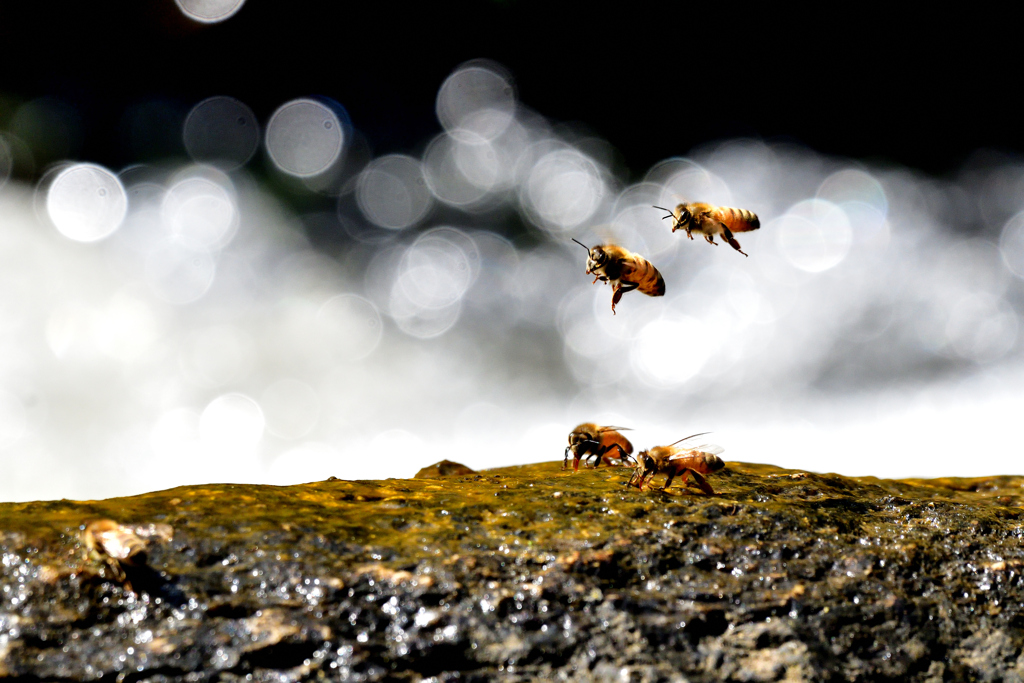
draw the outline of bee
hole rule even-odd
[[[717,455],[725,450],[715,444],[706,444],[694,447],[679,446],[681,443],[708,433],[700,433],[685,438],[667,446],[656,447],[640,452],[636,459],[637,464],[633,474],[628,483],[633,484],[642,489],[645,482],[660,474],[668,475],[663,490],[667,490],[677,475],[681,475],[684,486],[688,475],[692,474],[697,484],[703,492],[712,495],[716,494],[713,489],[702,475],[713,473],[722,469],[725,464]]]
[[[694,232],[702,233],[708,242],[717,246],[713,236],[719,235],[736,250],[745,256],[747,255],[732,234],[736,232],[746,232],[759,229],[760,223],[758,216],[749,210],[716,206],[701,202],[679,203],[673,211],[657,206],[652,207],[668,212],[665,217],[673,220],[672,232],[683,228],[692,241]]]
[[[88,523],[82,533],[82,540],[89,558],[109,568],[116,581],[130,591],[134,591],[129,574],[138,576],[147,569],[146,564],[147,539],[155,538],[167,542],[173,538],[173,528],[165,524],[155,524],[137,527],[128,527],[109,519],[102,519]]]
[[[614,315],[616,306],[624,293],[637,289],[641,292],[650,296],[663,296],[665,292],[665,284],[662,275],[649,261],[619,246],[611,244],[597,246],[590,248],[573,238],[572,240],[589,251],[586,274],[595,274],[594,283],[600,281],[612,284],[613,292],[611,307]]]
[[[573,470],[578,471],[580,460],[590,457],[595,457],[594,467],[599,466],[602,461],[609,462],[615,457],[612,452],[617,449],[619,462],[632,461],[633,445],[619,431],[625,431],[629,428],[602,426],[592,423],[582,423],[574,428],[568,437],[569,444],[566,448],[563,461],[563,468],[565,470],[570,453],[573,457]]]

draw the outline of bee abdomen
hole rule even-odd
[[[745,232],[759,229],[760,223],[758,216],[749,210],[736,208],[726,208],[724,207],[719,209],[722,221],[733,232]]]
[[[665,293],[665,283],[663,277],[653,264],[644,260],[639,271],[639,291],[650,296],[663,296]]]
[[[664,296],[666,289],[664,280],[660,272],[655,271],[656,281],[653,286],[652,291],[648,293],[652,296]]]
[[[724,468],[725,464],[723,460],[719,457],[717,455],[704,453],[703,456],[706,469],[708,473],[716,472]]]

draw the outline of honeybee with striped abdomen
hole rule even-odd
[[[593,456],[595,460],[594,468],[598,466],[604,461],[610,464],[613,459],[618,459],[621,465],[632,459],[633,445],[618,432],[628,430],[627,428],[608,426],[600,426],[594,423],[582,423],[574,428],[568,438],[569,444],[566,448],[563,463],[564,470],[571,452],[573,459],[573,470],[578,471],[580,460]]]
[[[601,245],[590,248],[577,240],[572,240],[589,251],[586,274],[595,274],[594,284],[599,281],[609,283],[614,287],[611,307],[614,315],[616,306],[624,293],[635,289],[650,296],[663,296],[665,292],[665,284],[662,275],[651,263],[642,257],[614,244]]]
[[[709,243],[715,245],[714,236],[719,235],[735,249],[745,256],[738,241],[734,238],[733,233],[753,231],[759,229],[760,223],[758,216],[749,210],[725,207],[719,207],[703,202],[679,203],[673,211],[657,206],[653,207],[670,213],[664,217],[673,219],[672,232],[683,228],[692,241],[694,232],[701,233]]]
[[[682,443],[708,433],[701,433],[687,437],[667,446],[656,447],[640,452],[636,458],[637,464],[633,474],[628,483],[633,484],[642,489],[645,482],[660,474],[664,474],[668,477],[662,490],[667,490],[677,475],[681,475],[684,486],[689,473],[693,475],[695,481],[702,491],[711,495],[715,494],[713,489],[702,475],[713,473],[722,469],[725,463],[717,455],[725,450],[715,444],[705,444],[693,447],[681,445]]]

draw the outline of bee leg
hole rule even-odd
[[[576,461],[574,470],[578,471],[578,463],[581,458],[585,464],[587,460],[595,456],[601,447],[600,443],[595,440],[591,439],[580,442],[579,441],[577,453],[582,455]]]
[[[612,444],[606,449],[609,451],[616,448],[619,452],[619,458],[623,463],[627,460],[632,460],[631,456],[623,449],[621,445],[617,444]]]
[[[675,476],[675,472],[668,473],[665,485],[662,488],[663,491],[667,490],[671,485]]]
[[[690,240],[693,240],[692,229],[689,224],[688,224],[686,228],[685,227],[686,233],[687,235]]]
[[[731,232],[728,227],[722,224],[722,235],[724,240],[730,244],[737,251],[745,256],[749,256],[744,252],[743,252],[740,245]]]
[[[695,471],[692,471],[693,476],[694,480],[703,492],[710,495],[716,495],[714,490],[708,483],[704,477]]]
[[[621,281],[615,286],[612,301],[612,310],[614,314],[616,304],[620,301],[623,294],[627,292],[632,291],[638,288],[640,284],[626,281]]]
[[[705,233],[705,239],[710,243],[715,246],[718,246],[716,242],[714,241],[714,237],[712,233]]]

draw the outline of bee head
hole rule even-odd
[[[596,247],[591,250],[587,265],[589,273],[599,274],[604,272],[600,270],[609,262],[609,256],[605,250],[601,247]],[[602,275],[601,280],[605,279]]]
[[[575,454],[580,443],[588,438],[584,432],[571,432],[568,437],[568,444],[567,450]]]
[[[689,224],[692,219],[692,215],[687,208],[685,204],[678,204],[674,213],[666,208],[658,206],[653,207],[664,211],[668,214],[661,219],[673,219],[672,231],[674,232],[679,229],[684,229]]]
[[[602,246],[597,246],[592,248],[588,247],[574,238],[571,239],[573,241],[588,250],[589,257],[589,261],[601,265],[609,257]]]
[[[646,449],[638,453],[636,457],[637,469],[641,477],[645,475],[649,472],[653,472],[656,468],[654,460]]]
[[[679,229],[684,229],[692,220],[692,215],[685,204],[679,204],[676,208],[678,215],[673,214],[674,221],[673,228],[673,232]]]

